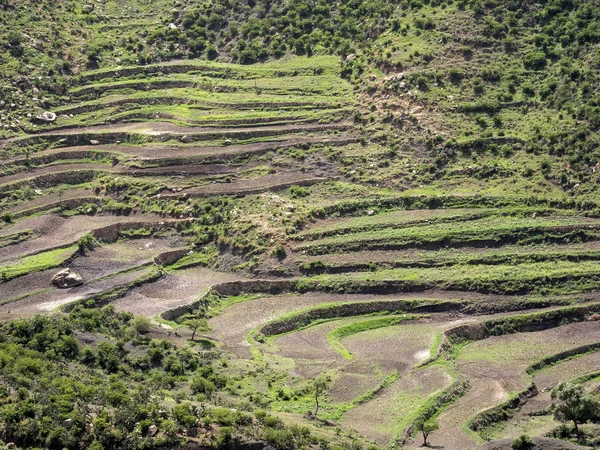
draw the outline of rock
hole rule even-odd
[[[57,287],[63,289],[75,287],[83,285],[83,280],[81,276],[67,268],[60,271],[54,275],[51,281]]]
[[[36,120],[46,123],[51,123],[55,121],[57,117],[55,113],[47,111],[44,112],[36,116]]]
[[[175,23],[171,23],[168,25],[169,29],[176,29],[178,28],[177,25],[173,24]]]
[[[148,429],[148,435],[152,437],[156,435],[158,431],[158,429],[156,425],[152,424]]]
[[[90,140],[90,144],[95,146],[100,144],[101,143],[97,140]]]

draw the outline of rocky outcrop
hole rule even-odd
[[[83,280],[80,275],[72,271],[68,268],[67,268],[60,271],[53,276],[52,280],[52,284],[61,289],[71,288],[83,285]]]

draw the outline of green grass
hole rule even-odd
[[[175,271],[197,266],[207,267],[213,264],[218,254],[218,250],[214,247],[208,248],[199,250],[201,251],[196,251],[183,257],[165,268],[168,271]]]
[[[335,251],[335,249],[347,249],[352,250],[365,247],[367,243],[386,243],[398,245],[423,245],[427,243],[445,242],[449,245],[454,242],[466,242],[477,239],[496,240],[502,236],[517,235],[519,231],[525,233],[529,231],[540,233],[546,228],[565,226],[575,226],[583,228],[587,225],[599,224],[598,220],[582,217],[568,216],[561,216],[535,218],[529,217],[490,217],[453,223],[436,223],[429,225],[410,226],[405,228],[376,230],[360,232],[320,239],[298,246],[298,250],[303,250],[313,255],[324,254]]]
[[[0,267],[0,279],[8,280],[16,277],[49,269],[60,266],[67,260],[77,253],[78,249],[76,244],[66,248],[61,248],[40,253],[32,256],[28,256],[17,259],[12,263],[8,265]]]
[[[297,289],[304,291],[318,286],[320,290],[346,291],[358,290],[362,287],[392,285],[402,287],[407,290],[437,287],[443,289],[468,290],[497,293],[552,292],[557,294],[578,292],[591,289],[599,285],[600,269],[595,261],[572,262],[568,261],[544,261],[536,263],[486,265],[460,265],[440,268],[404,269],[389,269],[371,272],[357,272],[348,274],[328,275],[321,275],[303,278],[298,284]]]

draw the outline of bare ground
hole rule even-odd
[[[127,311],[144,316],[153,317],[168,309],[190,304],[196,300],[207,290],[212,286],[219,283],[240,280],[241,277],[228,273],[197,267],[166,275],[156,282],[143,285],[132,290],[123,297],[113,302],[114,306],[119,310]],[[235,324],[229,323],[230,328]]]
[[[600,338],[600,329],[596,322],[583,322],[564,326],[538,332],[513,334],[485,339],[466,346],[461,353],[457,362],[457,370],[468,379],[472,387],[466,394],[442,412],[438,419],[441,428],[431,437],[431,444],[450,450],[464,450],[475,447],[476,443],[462,431],[462,425],[467,418],[485,409],[496,405],[506,399],[510,392],[519,391],[525,388],[527,383],[524,371],[527,366],[545,356],[589,343],[597,342]],[[475,352],[465,353],[471,350]]]
[[[195,156],[222,156],[260,152],[273,151],[283,148],[296,146],[304,144],[311,145],[320,143],[334,145],[340,143],[344,144],[353,139],[357,139],[356,135],[348,134],[341,137],[337,137],[327,134],[312,133],[308,136],[292,136],[282,135],[276,140],[269,142],[265,142],[219,146],[204,146],[199,143],[191,145],[163,145],[154,144],[141,146],[125,145],[109,145],[64,147],[38,152],[34,156],[41,156],[69,152],[77,153],[86,152],[92,153],[98,151],[121,153],[145,160],[175,158],[187,158]],[[24,161],[25,157],[16,157],[5,161]]]
[[[302,172],[285,172],[272,175],[267,175],[259,178],[247,179],[240,179],[230,183],[216,182],[197,188],[189,188],[175,194],[171,194],[161,195],[162,198],[198,197],[203,197],[217,195],[244,195],[280,189],[296,184],[305,185],[311,185],[316,183],[330,180],[330,178],[313,174],[306,174]]]
[[[90,189],[80,188],[74,188],[68,190],[61,194],[57,193],[47,193],[43,194],[38,197],[7,209],[7,211],[14,214],[30,210],[34,208],[41,207],[51,204],[55,204],[58,206],[59,202],[73,199],[95,197],[95,194]]]
[[[137,271],[128,272],[118,276],[97,280],[72,289],[58,289],[51,286],[50,279],[57,270],[49,270],[35,274],[29,278],[23,277],[16,279],[22,281],[35,281],[37,285],[49,290],[37,293],[32,283],[32,295],[10,303],[0,306],[0,319],[7,319],[32,316],[37,314],[50,312],[62,305],[86,298],[91,295],[103,292],[119,286],[125,286],[148,273],[152,269],[144,268]],[[6,299],[13,297],[13,291],[7,291],[10,287],[10,283],[0,284],[0,298]]]
[[[250,356],[250,345],[246,339],[247,335],[253,328],[265,323],[287,313],[320,304],[332,302],[366,301],[380,299],[391,299],[397,297],[372,295],[347,295],[337,294],[307,293],[305,294],[292,294],[268,296],[235,304],[225,309],[219,316],[212,318],[209,322],[212,327],[211,337],[223,343],[226,348],[244,358]]]
[[[398,423],[403,421],[423,403],[427,397],[439,390],[451,382],[450,376],[438,367],[430,367],[410,376],[402,377],[380,393],[372,400],[353,408],[343,416],[342,426],[353,428],[361,434],[382,444],[390,442],[402,429],[398,428]]]
[[[27,314],[49,310],[47,305],[63,302],[66,298],[87,296],[107,289],[111,283],[118,284],[124,282],[118,280],[129,280],[128,274],[113,276],[116,274],[133,270],[135,274],[140,266],[152,264],[153,258],[161,253],[177,248],[178,240],[174,239],[155,239],[119,242],[101,247],[89,252],[84,256],[79,256],[69,264],[69,268],[81,275],[84,281],[84,285],[78,288],[63,290],[55,288],[50,281],[53,275],[61,269],[60,267],[18,277],[0,285],[0,302],[4,302],[21,297],[23,299],[10,302],[0,308],[0,317],[3,311],[11,311],[13,317],[22,313]]]
[[[134,222],[140,220],[140,216],[135,215],[123,216],[100,215],[88,216],[79,215],[68,218],[64,218],[57,215],[49,214],[42,216],[32,217],[20,221],[14,225],[4,229],[1,235],[5,235],[20,231],[32,230],[37,237],[18,244],[0,248],[0,263],[10,261],[20,256],[29,254],[43,250],[68,245],[74,243],[81,237],[95,229],[121,222]],[[146,215],[144,220],[159,220],[158,216]]]

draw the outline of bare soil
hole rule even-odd
[[[353,139],[358,139],[353,135],[349,134],[342,137],[336,137],[329,134],[312,133],[308,136],[280,136],[278,140],[270,142],[251,143],[240,145],[216,146],[203,146],[198,143],[191,145],[147,145],[143,146],[123,145],[109,145],[64,147],[35,153],[40,156],[48,154],[70,152],[76,153],[85,152],[103,151],[127,154],[143,159],[188,158],[194,156],[222,156],[260,152],[274,151],[283,148],[296,146],[304,144],[310,145],[320,143],[334,145],[338,143],[347,143]],[[24,160],[21,156],[7,161]]]
[[[267,175],[259,178],[247,179],[240,179],[230,183],[216,182],[197,188],[189,188],[175,194],[170,194],[160,196],[166,198],[193,197],[201,197],[217,195],[245,195],[286,188],[295,184],[304,185],[311,185],[316,183],[330,180],[330,178],[306,174],[302,172],[285,172],[273,175]]]
[[[120,286],[125,286],[148,273],[152,269],[144,268],[137,271],[128,272],[111,278],[103,278],[72,289],[59,289],[52,286],[50,282],[51,277],[56,273],[58,269],[41,272],[16,279],[4,284],[0,284],[0,298],[6,299],[13,297],[17,290],[11,290],[12,282],[17,280],[21,283],[32,282],[31,289],[32,294],[19,300],[0,306],[0,319],[7,320],[12,318],[33,316],[37,314],[50,312],[62,305],[84,299],[94,294],[98,294]],[[36,287],[49,290],[42,292],[36,293]],[[22,285],[16,288],[23,289]]]
[[[84,285],[77,288],[64,290],[55,288],[50,281],[53,275],[61,269],[60,267],[36,273],[28,274],[14,279],[0,285],[0,302],[5,302],[20,297],[24,298],[0,306],[0,317],[3,312],[11,311],[11,317],[23,314],[28,315],[50,310],[70,299],[84,297],[107,290],[112,284],[117,285],[127,283],[140,276],[141,272],[137,268],[146,265],[151,265],[154,258],[161,253],[175,249],[179,245],[178,239],[152,239],[120,242],[103,246],[89,252],[85,255],[77,257],[67,266],[83,277]],[[133,279],[129,278],[131,274],[136,274]],[[122,273],[126,271],[134,271],[129,273]]]
[[[73,199],[95,197],[95,194],[90,189],[80,188],[74,188],[66,191],[61,194],[57,193],[44,193],[38,197],[7,209],[7,211],[14,214],[40,207],[52,204],[54,204],[58,207],[60,201],[65,201]]]
[[[462,397],[442,412],[438,419],[441,428],[431,437],[431,444],[454,450],[463,450],[476,447],[476,443],[462,431],[462,425],[466,419],[483,410],[501,403],[512,392],[523,390],[527,384],[527,377],[523,374],[526,367],[544,356],[600,340],[600,329],[596,322],[583,322],[537,332],[514,334],[490,338],[470,344],[463,349],[457,361],[457,370],[471,382],[471,389]],[[477,351],[467,358],[464,358],[467,351],[473,349]]]
[[[69,218],[65,218],[52,214],[42,216],[32,217],[20,221],[14,225],[4,229],[1,235],[5,235],[20,231],[32,230],[37,237],[14,245],[0,248],[0,264],[9,262],[17,257],[45,250],[73,244],[81,237],[95,229],[116,223],[140,221],[140,216],[135,215],[123,216],[100,215],[90,216],[77,215]],[[157,216],[146,215],[143,219],[158,220]]]
[[[391,299],[391,296],[326,294],[320,293],[307,293],[305,294],[291,294],[268,296],[235,304],[227,308],[218,316],[210,319],[209,323],[213,329],[211,333],[211,337],[223,343],[224,347],[242,357],[250,357],[250,345],[246,339],[247,335],[253,328],[265,323],[287,313],[324,303],[335,302],[366,301],[380,299]]]
[[[412,375],[403,377],[381,392],[372,400],[353,408],[343,416],[342,425],[354,429],[363,435],[382,444],[388,443],[395,438],[397,433],[403,431],[398,428],[398,423],[404,420],[417,409],[424,402],[426,398],[451,382],[450,376],[438,367],[430,367]]]
[[[191,304],[213,285],[220,283],[240,280],[241,277],[228,273],[197,267],[166,275],[156,282],[143,285],[132,290],[123,297],[113,302],[114,306],[119,310],[131,312],[135,314],[144,315],[152,318],[166,310],[180,306]],[[234,325],[230,323],[230,327]]]

